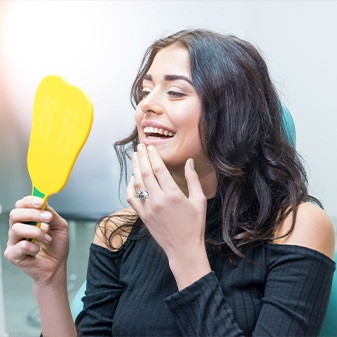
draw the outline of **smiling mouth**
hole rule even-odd
[[[145,127],[143,130],[147,138],[171,138],[175,136],[175,133],[168,130],[162,129],[164,128],[150,127]]]

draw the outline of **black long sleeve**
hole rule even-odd
[[[307,337],[318,335],[322,324],[328,301],[331,288],[331,284],[334,267],[333,262],[321,254],[302,247],[283,245],[274,245],[268,244],[266,260],[266,280],[264,293],[261,299],[261,308],[252,336],[303,336]],[[182,291],[167,298],[166,302],[171,312],[175,317],[183,336],[246,336],[238,325],[236,319],[240,313],[234,314],[232,309],[227,302],[215,273],[212,272]],[[234,295],[234,300],[237,304],[236,309],[244,313],[246,317],[254,317],[256,307],[251,305],[251,301],[246,301],[239,293]],[[241,276],[250,278],[249,274]]]

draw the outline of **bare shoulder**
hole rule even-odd
[[[333,223],[325,211],[318,206],[311,203],[302,203],[297,208],[297,215],[295,225],[293,231],[285,237],[280,239],[274,240],[274,243],[279,244],[289,244],[303,246],[320,252],[332,259],[334,258],[335,244],[335,235]],[[278,229],[276,233],[276,237],[286,234],[290,228],[292,220],[292,214],[290,214],[283,222]]]
[[[108,249],[112,251],[116,251],[123,245],[126,240],[137,217],[137,213],[131,208],[127,208],[111,214],[104,218],[98,225],[95,234],[93,242],[94,243]]]

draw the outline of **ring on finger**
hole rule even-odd
[[[149,198],[149,194],[148,191],[144,189],[145,190],[136,190],[136,196],[141,202],[145,202],[145,200]]]

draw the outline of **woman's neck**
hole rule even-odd
[[[205,172],[199,173],[197,169],[196,169],[202,189],[207,199],[213,198],[215,196],[217,189],[217,180],[215,171],[212,169],[208,170]],[[187,197],[188,195],[188,188],[184,173],[183,171],[181,174],[173,173],[171,172],[172,176],[174,180],[178,186]]]

